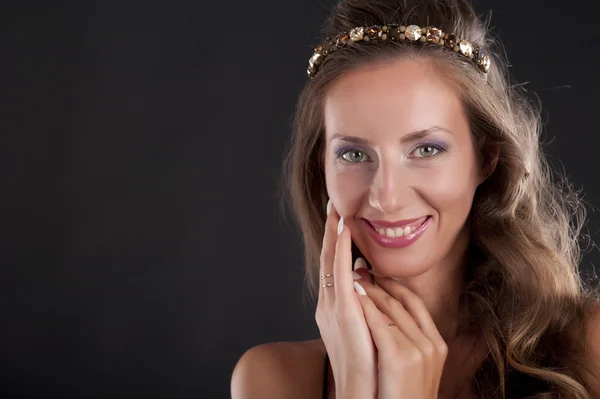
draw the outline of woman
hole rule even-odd
[[[309,60],[309,78],[297,106],[294,142],[288,163],[292,201],[305,239],[307,278],[318,297],[316,319],[322,339],[305,342],[264,344],[251,349],[238,362],[232,378],[233,398],[547,398],[600,398],[600,312],[597,299],[578,278],[579,241],[583,211],[579,200],[565,188],[555,186],[539,144],[540,114],[510,82],[502,59],[496,55],[482,23],[466,0],[348,0],[339,4],[325,26],[326,39]]]

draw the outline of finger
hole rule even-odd
[[[429,347],[432,345],[428,338],[423,332],[410,313],[408,312],[400,301],[380,287],[367,281],[361,284],[364,288],[368,296],[373,302],[377,308],[395,323],[398,327],[414,344],[425,352],[429,352]]]
[[[344,219],[342,215],[339,221],[337,233],[339,233],[335,247],[335,251],[333,264],[334,284],[336,298],[345,298],[346,303],[350,303],[350,302],[354,296],[354,290],[352,272],[351,234],[349,227],[344,224]]]
[[[446,345],[429,312],[421,298],[415,294],[409,289],[393,279],[385,277],[375,277],[376,284],[387,292],[401,303],[422,331],[434,344],[439,345],[438,349],[444,350]]]
[[[444,361],[446,357],[445,343],[437,342],[427,336],[419,326],[412,315],[405,308],[401,302],[383,288],[373,284],[366,282],[363,285],[367,294],[380,311],[390,318],[396,325],[399,330],[410,340],[413,347],[426,359],[426,364],[430,367]],[[430,375],[430,386],[435,386],[441,373],[441,368],[434,368]],[[395,283],[399,284],[397,281],[391,280]],[[401,340],[398,344],[402,344]]]
[[[399,348],[407,348],[413,346],[410,340],[406,337],[402,331],[394,327],[390,328],[390,324],[391,320],[379,310],[368,294],[360,295],[360,289],[357,287],[356,289],[359,293],[358,297],[362,307],[365,318],[375,344],[378,350],[379,358],[389,357],[391,359],[397,358],[399,352]],[[362,284],[356,282],[357,285],[364,288]]]
[[[333,273],[333,264],[335,251],[335,247],[337,239],[337,228],[339,217],[330,200],[329,200],[327,208],[329,212],[326,219],[325,228],[320,258],[320,270],[319,277],[325,275]],[[325,277],[323,280],[319,279],[319,299],[325,295],[330,296],[334,295],[333,287],[323,287],[324,284],[334,283],[334,279],[331,277]]]
[[[409,289],[394,279],[382,277],[375,277],[376,283],[384,290],[403,304],[407,311],[423,333],[427,337],[427,341],[420,341],[416,344],[423,353],[427,354],[432,359],[436,359],[443,364],[446,360],[448,348],[429,312],[421,298]],[[431,374],[432,387],[439,387],[439,379],[443,369],[443,365],[436,372]]]
[[[363,307],[363,312],[368,325],[373,337],[373,341],[377,347],[380,360],[386,363],[386,365],[380,365],[381,370],[388,370],[393,379],[398,375],[403,375],[408,370],[412,370],[416,367],[421,368],[421,372],[426,373],[421,375],[423,382],[412,381],[417,386],[421,383],[425,384],[436,392],[438,388],[439,374],[430,371],[427,378],[428,370],[436,370],[430,369],[431,365],[426,359],[435,361],[436,357],[430,356],[433,354],[431,350],[425,351],[420,347],[404,333],[403,326],[397,324],[390,328],[389,321],[394,319],[392,319],[378,308],[375,302],[372,298],[368,296],[367,290],[364,290],[366,296],[359,295],[359,301]],[[429,348],[433,346],[421,332],[419,342],[428,344]],[[369,284],[361,281],[363,287]],[[389,336],[393,337],[393,342],[390,341]],[[416,323],[413,323],[417,329]]]

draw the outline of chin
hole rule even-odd
[[[431,269],[433,263],[428,259],[422,256],[406,256],[395,254],[370,253],[369,255],[365,254],[374,271],[383,276],[390,277],[412,277],[420,275]]]
[[[391,277],[408,277],[417,276],[426,272],[435,265],[436,253],[435,249],[427,248],[428,241],[426,235],[406,248],[386,248],[381,246],[376,243],[368,235],[358,234],[355,239],[355,243],[370,265],[372,269],[382,276]]]

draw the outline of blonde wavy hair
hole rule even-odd
[[[498,46],[467,0],[346,0],[338,4],[324,26],[324,37],[331,37],[355,27],[394,23],[436,27],[483,46],[493,61],[487,78],[468,61],[439,46],[409,46],[401,42],[369,43],[348,47],[328,55],[314,79],[307,82],[300,95],[295,114],[293,138],[285,169],[290,202],[302,232],[305,245],[306,277],[313,300],[318,290],[319,258],[324,230],[327,197],[322,159],[324,144],[323,100],[327,89],[335,79],[347,71],[367,63],[384,62],[386,58],[404,56],[426,57],[441,66],[460,86],[474,141],[484,156],[491,145],[500,149],[495,172],[477,188],[470,216],[472,236],[469,261],[465,266],[466,288],[461,296],[461,314],[456,323],[456,334],[473,333],[480,338],[485,351],[477,370],[462,386],[482,398],[506,398],[517,383],[530,386],[531,398],[590,398],[582,376],[585,353],[586,312],[598,296],[580,277],[578,268],[585,206],[563,177],[551,168],[540,147],[540,105],[531,101],[521,86],[512,84]]]

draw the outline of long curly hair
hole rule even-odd
[[[585,218],[585,206],[563,177],[550,167],[540,147],[540,104],[531,100],[521,86],[512,83],[499,44],[490,34],[467,0],[345,0],[336,5],[324,26],[324,37],[333,37],[354,27],[395,23],[437,27],[482,46],[492,61],[487,77],[463,57],[437,46],[413,46],[398,42],[371,42],[330,53],[314,78],[307,82],[300,95],[295,114],[293,138],[285,169],[290,202],[302,232],[305,245],[306,277],[313,300],[318,290],[319,257],[323,238],[327,197],[322,156],[324,149],[323,103],[327,88],[346,71],[370,63],[412,54],[443,64],[460,87],[474,142],[483,155],[492,145],[500,150],[497,166],[492,175],[477,188],[469,220],[472,236],[465,276],[465,289],[461,296],[461,314],[456,323],[456,334],[472,332],[481,340],[484,351],[476,371],[463,384],[464,392],[474,392],[479,398],[507,398],[520,386],[527,386],[530,398],[590,398],[581,374],[584,369],[586,314],[599,295],[580,279],[579,271],[581,234]]]

